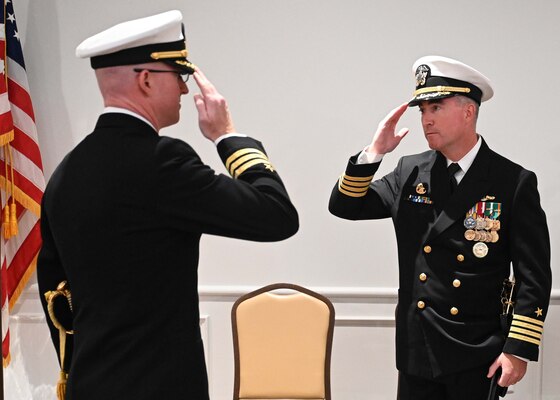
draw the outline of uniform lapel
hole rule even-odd
[[[490,151],[487,145],[483,140],[481,147],[473,163],[463,178],[455,191],[444,204],[443,209],[432,227],[428,236],[428,240],[432,239],[443,232],[459,219],[464,219],[467,211],[483,197],[487,194],[490,184]],[[449,187],[447,175],[444,176],[443,186]],[[444,170],[445,175],[447,170]]]

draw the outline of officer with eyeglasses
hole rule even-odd
[[[198,68],[188,61],[180,11],[169,12],[116,25],[84,41],[76,50],[77,56],[91,59],[105,107],[93,131],[67,155],[50,178],[43,198],[41,227],[43,246],[38,259],[38,282],[45,312],[48,308],[42,294],[56,289],[60,282],[66,281],[72,297],[73,310],[62,310],[57,320],[71,325],[74,334],[67,336],[62,381],[66,381],[66,400],[131,399],[208,399],[208,382],[199,323],[197,276],[200,237],[203,233],[255,241],[279,241],[294,235],[298,229],[298,215],[276,170],[259,141],[236,132],[226,101]],[[160,129],[178,123],[182,96],[190,92],[186,82],[192,74],[200,92],[194,96],[201,133],[213,142],[231,177],[219,174],[203,163],[193,148],[183,141],[160,135]],[[61,354],[58,331],[47,316],[55,349]]]

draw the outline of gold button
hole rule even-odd
[[[426,281],[427,279],[427,275],[425,273],[421,273],[419,276],[419,279],[422,281]]]
[[[417,306],[420,310],[421,309],[425,308],[425,303],[422,301],[418,301]]]
[[[457,257],[456,257],[459,262],[463,262],[464,260],[464,255],[460,254],[458,254]]]
[[[450,310],[450,312],[452,315],[456,315],[460,312],[459,311],[456,307],[452,307]]]
[[[461,281],[459,279],[455,279],[454,281],[453,279],[453,285],[456,289],[457,288],[461,286]]]
[[[429,252],[430,254],[432,250],[431,246],[427,245],[424,248],[424,252],[428,254]]]

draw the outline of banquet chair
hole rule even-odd
[[[240,297],[232,306],[232,321],[235,365],[234,400],[279,399],[303,399],[330,400],[330,365],[335,313],[333,305],[326,297],[300,286],[287,283],[279,283],[266,286]]]

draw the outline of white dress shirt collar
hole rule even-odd
[[[118,107],[108,106],[110,107],[105,107],[102,113],[102,114],[111,113],[121,113],[129,115],[137,118],[148,124],[150,126],[157,132],[157,130],[150,121],[149,121],[144,117],[137,113],[127,109]]]
[[[482,141],[480,134],[476,143],[470,151],[458,161],[455,162],[460,166],[461,170],[456,173],[455,176],[458,184],[460,182],[474,161],[480,149]],[[448,159],[447,159],[447,166],[454,162]]]

